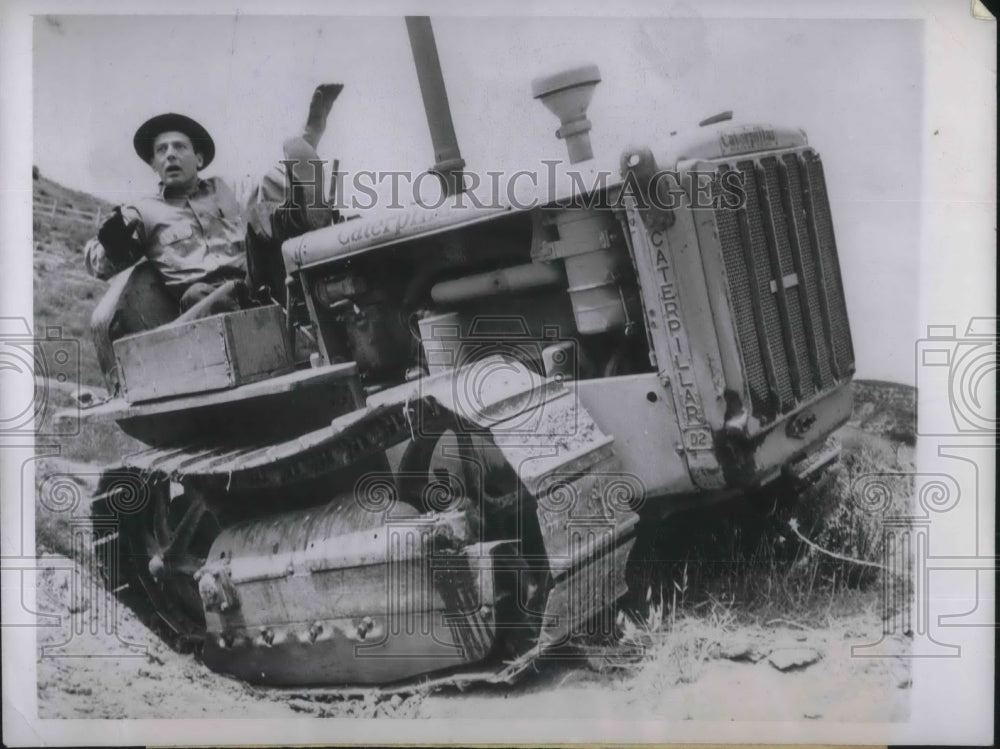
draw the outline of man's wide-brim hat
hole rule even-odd
[[[146,121],[137,129],[133,141],[135,151],[144,162],[148,163],[152,161],[154,153],[153,146],[155,138],[165,132],[181,132],[189,137],[195,151],[202,154],[203,160],[202,168],[207,167],[213,160],[215,153],[215,144],[209,133],[200,123],[189,117],[175,113],[166,113],[154,117]]]

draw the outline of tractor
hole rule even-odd
[[[273,685],[387,684],[447,670],[508,668],[559,648],[576,637],[613,635],[616,603],[627,593],[627,568],[641,530],[678,512],[801,485],[822,473],[840,454],[833,432],[851,416],[854,356],[823,161],[798,128],[736,122],[727,111],[666,144],[622,145],[618,173],[606,181],[546,193],[533,201],[471,202],[429,20],[406,19],[436,156],[442,196],[438,203],[375,210],[284,241],[269,283],[271,302],[193,320],[180,320],[156,273],[143,261],[115,277],[93,316],[93,334],[110,395],[88,417],[113,421],[145,446],[105,471],[91,507],[96,549],[110,590],[176,647],[197,647],[209,668],[255,683]],[[535,78],[530,93],[558,116],[570,166],[593,157],[587,108],[601,78],[597,65],[586,65]]]

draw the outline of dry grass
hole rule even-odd
[[[708,638],[732,625],[767,625],[776,621],[803,628],[822,628],[833,619],[873,610],[879,598],[885,572],[880,568],[885,544],[884,524],[887,517],[908,515],[913,489],[909,453],[882,436],[854,430],[838,465],[793,501],[784,496],[775,513],[765,517],[743,504],[724,510],[718,507],[671,518],[655,537],[644,539],[630,584],[634,592],[624,605],[625,621],[621,628],[627,640],[668,631],[672,647],[690,650],[696,662],[703,654],[697,642],[686,643],[682,634],[692,627],[703,627]],[[882,512],[872,513],[857,496],[867,477],[878,476],[889,502]],[[836,559],[799,540],[792,527],[823,549],[867,564]]]
[[[630,688],[644,694],[662,694],[675,685],[697,681],[711,662],[733,646],[734,633],[738,628],[737,616],[731,605],[711,598],[704,601],[704,606],[686,607],[675,605],[665,607],[651,595],[649,607],[642,620],[624,614],[619,617],[623,646],[643,649],[646,657],[639,662],[630,682]]]
[[[906,431],[907,418],[892,398],[891,435],[863,391],[859,400],[870,426],[866,427],[856,420],[845,430],[841,461],[793,501],[783,496],[772,516],[761,516],[745,503],[724,511],[717,507],[672,518],[655,537],[645,539],[630,585],[644,592],[644,600],[633,595],[617,619],[623,647],[645,651],[630,672],[627,688],[644,695],[664,694],[677,684],[696,682],[717,658],[755,661],[768,652],[768,634],[778,629],[812,636],[854,616],[878,621],[882,599],[883,569],[833,558],[800,541],[792,530],[793,526],[822,549],[868,563],[882,563],[885,518],[909,514],[913,491],[912,454],[907,441],[892,435]],[[880,512],[872,512],[858,496],[867,478],[877,477],[887,502]],[[880,386],[873,391],[884,401],[886,389]]]

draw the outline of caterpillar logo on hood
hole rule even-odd
[[[719,134],[719,141],[722,154],[726,156],[760,150],[777,148],[779,144],[777,135],[774,129],[760,126],[751,126],[738,131],[723,132]]]

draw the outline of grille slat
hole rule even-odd
[[[797,289],[800,279],[792,254],[788,232],[788,223],[779,185],[777,161],[775,157],[761,158],[758,172],[762,188],[761,200],[771,253],[772,266],[778,266],[780,275],[776,275],[774,291],[782,317],[784,339],[789,361],[791,378],[796,398],[801,399],[814,393],[813,376]],[[795,284],[786,289],[782,279],[793,278]]]
[[[831,368],[828,347],[823,344],[823,323],[820,308],[820,297],[819,282],[806,223],[805,201],[798,160],[795,154],[785,154],[778,165],[789,228],[789,236],[792,246],[792,254],[799,277],[799,294],[802,307],[807,313],[803,317],[803,325],[818,390],[828,388],[835,382]]]
[[[823,342],[828,351],[831,369],[834,378],[839,379],[842,374],[837,362],[833,341],[833,335],[828,288],[829,278],[824,271],[824,265],[815,215],[813,191],[810,187],[810,181],[808,171],[804,159],[802,163],[805,171],[804,200],[806,208],[806,220],[813,260],[818,278],[818,294],[820,314],[823,332]]]
[[[738,162],[735,167],[742,175],[746,202],[736,212],[720,206],[714,211],[742,359],[754,414],[764,425],[793,409],[803,400],[833,386],[854,370],[854,357],[822,165],[816,153],[809,148],[798,153],[766,154]],[[731,169],[729,164],[718,165],[720,175]]]
[[[830,318],[831,333],[836,365],[841,377],[854,372],[854,356],[838,259],[822,163],[818,155],[810,150],[802,153],[806,170],[808,187],[812,205],[812,217],[815,224],[818,254],[821,262],[821,273],[825,276]]]
[[[754,161],[742,161],[737,164],[737,168],[743,175],[746,198],[746,205],[738,211],[738,219],[745,228],[744,244],[749,248],[748,263],[752,266],[749,270],[755,285],[757,302],[761,310],[763,338],[766,345],[765,362],[769,378],[779,400],[779,410],[783,412],[790,409],[795,403],[782,331],[782,320],[776,299],[770,291],[770,282],[775,278],[776,270],[771,267],[760,202]]]
[[[735,315],[741,353],[749,388],[753,413],[773,417],[774,411],[771,405],[771,395],[764,367],[755,318],[755,312],[751,296],[749,275],[741,247],[740,229],[735,211],[720,208],[715,212],[720,241],[723,248],[723,259],[730,292],[730,299]],[[720,180],[713,180],[714,200],[721,201]],[[719,167],[719,175],[728,172],[731,168],[727,163]]]

